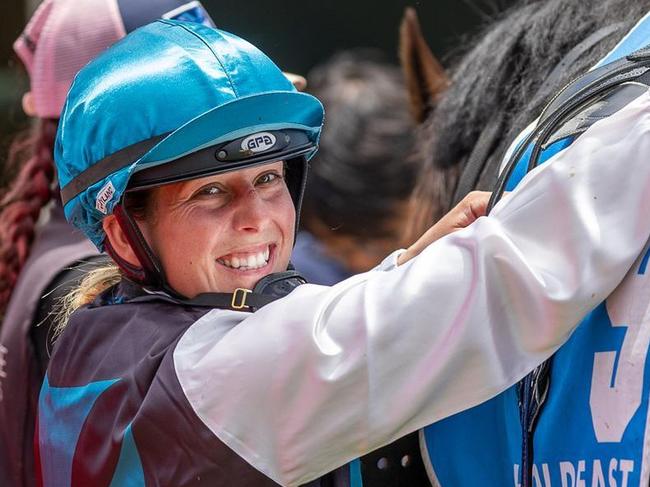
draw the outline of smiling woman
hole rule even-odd
[[[279,69],[255,47],[233,35],[198,24],[161,20],[135,31],[82,69],[69,92],[56,140],[55,156],[66,217],[112,257],[120,272],[95,278],[94,300],[73,312],[56,344],[39,399],[36,447],[42,486],[96,485],[243,486],[300,485],[349,487],[356,478],[345,463],[425,425],[486,400],[516,382],[564,342],[581,316],[621,281],[649,235],[650,167],[642,156],[650,150],[650,96],[642,97],[562,154],[567,155],[533,174],[485,219],[486,193],[473,193],[407,250],[392,253],[377,268],[330,287],[305,284],[289,263],[310,158],[317,149],[324,113],[318,99],[296,91]],[[609,238],[593,242],[594,227],[612,229]],[[631,170],[618,171],[612,152]],[[549,213],[562,215],[561,234]],[[584,198],[609,191],[608,198]],[[577,172],[577,160],[590,160]]]
[[[138,221],[146,240],[154,243],[152,249],[166,272],[170,287],[184,296],[192,296],[213,291],[232,292],[238,288],[252,289],[261,278],[271,273],[287,270],[293,242],[295,223],[295,209],[284,178],[283,161],[192,180],[164,185],[148,191],[147,208]],[[103,227],[115,251],[134,267],[140,263],[115,215],[110,215],[103,220]],[[128,198],[124,207],[129,210]]]

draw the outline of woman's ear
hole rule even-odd
[[[31,90],[23,94],[22,101],[22,108],[25,114],[30,117],[36,117],[36,113],[33,96]]]
[[[294,73],[286,72],[282,73],[289,79],[296,89],[296,90],[301,92],[305,91],[307,86],[307,82],[306,78],[300,75]]]
[[[141,265],[136,255],[133,251],[122,228],[117,219],[114,215],[107,215],[102,222],[103,229],[112,248],[119,256],[130,264],[136,267],[140,267]]]

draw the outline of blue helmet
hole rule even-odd
[[[114,45],[80,71],[73,82],[61,116],[55,147],[55,158],[66,218],[86,234],[101,251],[106,240],[100,221],[117,208],[125,192],[278,160],[287,160],[287,180],[298,214],[306,175],[306,162],[316,151],[324,115],[321,103],[310,95],[298,92],[273,62],[255,47],[234,35],[199,24],[170,20],[159,20],[135,31]]]

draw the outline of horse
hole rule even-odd
[[[650,341],[646,323],[649,319],[650,287],[644,280],[647,257],[644,253],[615,293],[593,310],[554,357],[521,382],[490,401],[421,430],[420,440],[431,482],[442,487],[461,486],[648,486],[650,477],[650,417],[648,404],[650,373],[647,357]],[[429,56],[416,53],[427,48],[419,30],[413,27],[413,14],[407,14],[402,31],[402,42],[412,47],[401,59],[411,93],[412,110],[422,118],[418,148],[424,160],[414,199],[417,210],[412,226],[415,235],[443,214],[471,189],[494,189],[504,157],[517,135],[529,125],[562,87],[594,66],[650,11],[650,0],[521,0],[488,24],[453,64],[448,88],[441,93],[429,90],[431,67],[419,65]],[[650,28],[636,33],[650,41]]]
[[[650,436],[647,420],[649,383],[646,359],[649,341],[643,326],[650,297],[645,286],[630,285],[629,276],[608,300],[595,308],[552,360],[512,388],[484,404],[430,426],[419,432],[430,479],[434,485],[578,486],[648,485],[650,474],[649,458],[644,446]],[[493,189],[504,157],[516,136],[532,122],[560,89],[608,54],[650,9],[649,0],[522,0],[502,13],[480,33],[453,65],[448,88],[443,93],[427,90],[426,69],[418,64],[428,57],[413,54],[425,44],[416,28],[403,27],[401,35],[419,38],[408,56],[402,58],[414,112],[423,114],[418,148],[424,159],[421,177],[414,197],[418,210],[413,217],[415,232],[445,212],[470,189]],[[645,268],[642,261],[630,274],[642,275]],[[635,318],[620,310],[637,309]],[[418,58],[418,63],[409,62],[409,58]]]

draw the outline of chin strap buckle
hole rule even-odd
[[[246,303],[247,296],[253,291],[243,288],[236,288],[232,295],[231,306],[232,309],[239,310],[250,307]]]

